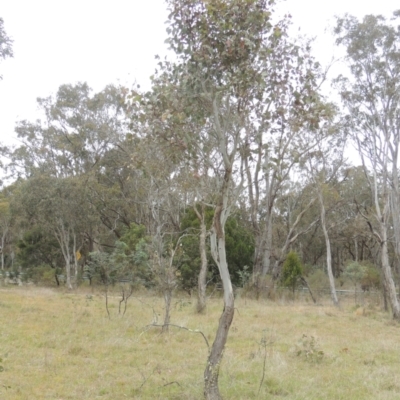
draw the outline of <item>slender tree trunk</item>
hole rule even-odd
[[[301,277],[300,279],[303,285],[305,285],[308,289],[311,297],[314,303],[315,304],[316,304],[316,300],[313,294],[309,285],[308,284],[308,283],[304,277]]]
[[[261,293],[264,286],[263,267],[263,257],[264,253],[263,249],[266,247],[265,242],[266,238],[264,232],[261,230],[257,229],[254,234],[255,244],[254,256],[253,271],[252,282],[254,289],[256,293],[256,298],[259,299]]]
[[[400,203],[399,205],[400,196],[396,192],[396,186],[398,190],[398,183],[393,189],[391,196],[391,212],[393,223],[394,242],[395,256],[396,254],[395,261],[399,278],[398,278],[400,283]]]
[[[327,269],[329,280],[331,295],[334,306],[339,307],[339,302],[337,296],[332,268],[332,259],[330,241],[326,225],[326,214],[321,191],[319,193],[319,198],[321,210],[321,223],[324,235],[326,246]]]
[[[78,283],[78,263],[77,254],[76,235],[74,231],[73,233],[73,251],[74,269],[74,286],[77,287]]]
[[[234,296],[227,263],[226,259],[225,244],[225,239],[224,234],[217,239],[217,231],[213,228],[211,235],[211,247],[213,256],[218,265],[223,285],[224,293],[224,309],[220,318],[216,336],[211,349],[204,374],[204,379],[205,383],[204,394],[206,400],[221,400],[218,384],[219,370],[230,327],[234,316]]]
[[[400,320],[400,305],[398,300],[395,286],[390,265],[389,260],[387,242],[387,232],[385,224],[382,221],[381,226],[381,236],[382,240],[381,245],[381,255],[382,269],[384,277],[385,283],[385,287],[388,295],[392,310],[393,319]]]
[[[206,400],[218,400],[222,399],[219,390],[218,383],[220,363],[222,359],[223,353],[227,339],[229,330],[234,316],[234,298],[232,293],[231,299],[227,304],[225,301],[225,306],[222,314],[220,318],[217,333],[209,355],[207,365],[204,374],[205,384],[204,395]]]
[[[234,315],[234,295],[228,267],[226,255],[225,230],[225,224],[229,214],[229,209],[228,205],[231,180],[231,167],[226,164],[226,168],[220,200],[215,210],[210,238],[211,252],[213,258],[218,267],[223,287],[224,295],[224,308],[220,318],[216,336],[211,349],[204,374],[204,395],[206,400],[221,400],[218,384],[219,370],[221,364],[223,353],[228,336],[229,331]]]
[[[358,242],[356,237],[354,237],[355,254],[355,262],[358,262],[359,261],[358,252]]]
[[[4,250],[6,242],[6,239],[9,228],[7,225],[4,229],[1,240],[1,268],[4,272],[5,263],[4,262]]]
[[[262,260],[262,275],[264,278],[269,271],[270,269],[270,262],[272,243],[272,215],[269,211],[266,219],[265,238],[264,243],[263,241],[264,246],[262,250],[263,255]]]
[[[376,212],[376,216],[379,222],[379,234],[375,234],[379,239],[381,247],[381,261],[384,280],[386,290],[392,310],[393,318],[398,321],[400,320],[400,305],[398,300],[395,286],[390,265],[389,259],[387,242],[388,240],[387,236],[389,215],[391,210],[391,201],[394,195],[393,190],[390,193],[386,183],[387,177],[387,165],[385,165],[385,173],[383,177],[385,183],[382,191],[383,209],[381,209],[381,205],[378,198],[378,183],[376,169],[373,169],[373,192]]]
[[[172,297],[172,290],[168,288],[167,287],[164,291],[164,295],[165,309],[164,323],[162,328],[162,332],[168,332],[169,330],[170,317],[170,313]]]
[[[257,229],[256,231],[254,228],[254,242],[255,240],[253,267],[253,283],[256,285],[258,281],[258,277],[261,275],[262,269],[262,254],[263,242],[264,240],[263,235],[261,231]]]
[[[66,285],[69,290],[72,290],[73,288],[71,281],[71,264],[69,259],[67,259],[66,262]]]
[[[56,228],[55,233],[56,238],[61,248],[63,256],[65,261],[66,277],[66,285],[69,290],[72,290],[73,288],[71,280],[71,255],[69,246],[70,242],[70,233],[69,228],[66,228],[63,222],[59,220],[59,226]]]
[[[389,310],[387,298],[387,292],[385,279],[383,277],[383,295],[384,307],[384,311],[387,312]],[[383,272],[382,273],[383,275]]]
[[[208,264],[207,260],[206,247],[206,226],[204,218],[204,207],[203,212],[200,219],[200,231],[199,246],[201,261],[201,265],[199,274],[198,279],[198,292],[197,313],[204,313],[206,309],[206,284]]]

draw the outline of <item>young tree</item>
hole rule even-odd
[[[355,303],[357,303],[357,284],[360,284],[366,273],[366,267],[357,262],[350,262],[352,263],[348,264],[344,272],[344,276],[349,278],[352,282],[354,285],[354,295]]]
[[[332,208],[339,203],[340,198],[335,190],[333,184],[338,181],[339,170],[343,167],[343,158],[345,142],[344,138],[333,129],[327,137],[319,143],[315,151],[309,154],[308,165],[308,169],[316,191],[320,209],[320,221],[325,241],[326,251],[326,262],[332,300],[334,305],[338,307],[339,303],[336,290],[332,265],[332,258],[331,241],[329,236],[327,218],[327,206]],[[329,197],[329,203],[327,204],[326,197]]]
[[[281,281],[283,285],[292,289],[293,296],[294,296],[295,290],[301,279],[303,272],[302,266],[299,258],[296,252],[291,251],[287,256],[282,269]]]
[[[374,222],[364,213],[369,226],[381,247],[381,261],[385,286],[389,296],[394,320],[400,320],[400,304],[398,300],[390,264],[388,247],[389,231],[392,216],[394,222],[396,250],[400,249],[399,209],[400,191],[398,169],[400,138],[400,30],[382,16],[367,15],[361,22],[351,15],[338,19],[336,28],[337,44],[345,46],[347,51],[346,60],[351,72],[351,77],[340,76],[336,81],[344,104],[347,110],[346,119],[349,131],[357,145],[369,184],[374,202]],[[393,20],[400,18],[400,11],[396,11]]]

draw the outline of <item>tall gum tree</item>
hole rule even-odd
[[[242,155],[246,139],[251,140],[252,132],[248,129],[248,122],[254,114],[253,104],[257,99],[257,95],[265,87],[260,60],[266,52],[271,51],[265,38],[274,34],[274,27],[270,20],[273,1],[261,0],[211,0],[206,2],[199,0],[167,0],[169,10],[168,43],[176,55],[176,63],[160,63],[162,72],[157,80],[164,80],[163,91],[175,91],[177,95],[170,98],[171,107],[167,107],[156,125],[160,135],[170,134],[164,140],[179,146],[188,159],[196,166],[196,157],[202,157],[204,148],[208,147],[207,153],[210,164],[207,171],[213,179],[216,189],[213,194],[214,217],[210,233],[211,254],[219,270],[224,292],[224,307],[204,373],[204,394],[207,399],[221,399],[218,384],[219,370],[228,334],[234,315],[234,296],[227,261],[225,237],[225,223],[242,189],[243,165]],[[172,130],[168,127],[171,122],[182,122],[181,129]],[[195,119],[197,124],[196,130],[189,129]],[[154,96],[160,98],[160,91]]]
[[[271,263],[273,243],[274,209],[276,202],[293,173],[299,173],[299,164],[306,158],[308,153],[317,145],[320,139],[315,133],[322,122],[330,112],[328,107],[323,102],[319,93],[320,81],[324,78],[320,66],[310,54],[310,42],[296,42],[288,36],[290,17],[286,17],[274,27],[272,34],[266,37],[267,47],[272,50],[261,53],[259,65],[263,81],[254,103],[254,115],[248,120],[247,130],[252,133],[248,137],[243,155],[245,162],[245,174],[250,216],[255,238],[254,272],[253,277],[258,294],[266,274],[271,272]]]
[[[399,252],[400,235],[399,222],[399,202],[400,198],[398,172],[398,163],[400,139],[400,30],[394,23],[400,18],[400,11],[396,11],[391,23],[382,16],[366,15],[362,21],[348,15],[338,19],[335,31],[338,45],[344,45],[347,51],[345,60],[350,70],[350,77],[342,76],[337,78],[336,83],[347,111],[346,119],[348,128],[358,148],[369,184],[374,204],[374,221],[368,215],[364,215],[372,232],[380,245],[381,264],[385,285],[391,305],[394,320],[400,320],[400,308],[392,273],[388,247],[390,225],[394,223],[395,250]]]

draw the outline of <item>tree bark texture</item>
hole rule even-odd
[[[206,400],[217,400],[221,399],[218,384],[219,370],[222,359],[223,353],[234,314],[234,296],[226,256],[225,234],[224,227],[229,214],[228,199],[228,193],[231,176],[231,172],[229,168],[225,174],[223,187],[221,191],[221,196],[220,201],[215,210],[210,238],[211,252],[212,256],[218,267],[223,287],[224,295],[224,309],[220,318],[216,336],[211,349],[204,374],[204,395]]]
[[[225,244],[225,238],[222,230],[222,234],[217,240],[217,232],[219,228],[215,229],[214,227],[211,236],[211,247],[212,253],[215,258],[218,265],[223,285],[224,293],[224,309],[220,318],[216,336],[211,349],[204,374],[204,383],[205,381],[204,395],[206,400],[219,400],[222,398],[220,394],[218,384],[219,370],[223,355],[223,353],[228,336],[229,331],[234,315],[234,296],[227,263],[226,259]]]
[[[164,323],[162,328],[162,332],[168,332],[169,330],[170,316],[170,312],[172,297],[172,291],[169,287],[164,290],[164,298],[165,308]]]
[[[393,319],[400,321],[400,305],[398,300],[395,286],[390,265],[389,261],[387,241],[387,233],[386,228],[382,222],[381,224],[381,235],[382,239],[381,246],[381,258],[383,275],[385,280],[385,287],[389,298],[390,304],[392,309]]]
[[[234,308],[233,293],[232,298],[231,305],[226,305],[220,318],[217,333],[209,355],[207,365],[204,374],[205,385],[204,394],[206,400],[218,400],[222,398],[220,394],[218,385],[219,369],[228,335],[229,330],[234,316]]]

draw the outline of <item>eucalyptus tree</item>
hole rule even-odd
[[[316,146],[321,139],[316,133],[326,120],[330,119],[333,111],[319,93],[319,88],[324,77],[319,64],[311,55],[310,43],[297,42],[288,36],[290,17],[286,17],[274,27],[272,33],[266,37],[266,47],[264,52],[260,52],[258,61],[262,79],[253,103],[254,113],[248,121],[248,131],[252,132],[247,138],[246,147],[243,153],[245,162],[245,173],[250,214],[255,237],[254,278],[256,286],[259,290],[264,276],[271,271],[271,260],[273,256],[273,217],[277,199],[284,194],[285,186],[293,174],[301,174],[300,169],[309,152]]]
[[[309,181],[303,179],[301,183],[298,178],[297,182],[287,182],[284,190],[279,197],[274,212],[274,217],[276,221],[274,228],[275,236],[273,243],[274,250],[271,254],[271,258],[275,260],[272,267],[272,276],[275,283],[281,275],[281,269],[288,253],[292,247],[296,246],[298,240],[312,230],[319,223],[319,216],[312,214],[317,198],[311,189],[311,185]]]
[[[121,93],[119,88],[108,86],[101,92],[92,95],[90,87],[85,83],[79,83],[75,85],[61,85],[55,96],[37,99],[39,109],[43,112],[43,120],[31,122],[25,120],[18,123],[15,129],[20,144],[9,150],[7,155],[10,160],[8,167],[13,176],[29,177],[36,173],[44,172],[56,177],[80,176],[93,170],[105,153],[122,140],[124,132],[124,124]]]
[[[400,306],[397,296],[391,268],[388,249],[389,233],[392,216],[396,251],[400,255],[400,208],[399,204],[400,196],[398,170],[400,136],[400,31],[395,22],[400,16],[400,11],[396,11],[392,22],[381,16],[366,15],[362,21],[348,15],[338,20],[335,30],[337,44],[345,46],[347,51],[345,59],[351,73],[350,77],[341,76],[336,80],[347,114],[348,128],[358,148],[369,183],[374,204],[374,221],[364,213],[366,219],[381,249],[381,261],[385,285],[389,296],[394,320],[400,320]]]
[[[100,161],[108,152],[122,141],[125,131],[121,92],[119,88],[108,86],[101,93],[92,94],[88,84],[80,83],[76,85],[62,85],[54,96],[38,100],[38,104],[44,115],[44,119],[34,122],[22,121],[17,124],[16,130],[20,144],[7,150],[6,156],[9,158],[8,171],[14,178],[20,177],[27,180],[26,187],[31,188],[24,193],[38,207],[33,212],[35,218],[46,226],[53,233],[59,244],[65,259],[67,282],[68,287],[73,287],[70,273],[72,264],[76,278],[78,272],[76,250],[84,245],[85,241],[93,242],[94,237],[97,233],[98,218],[95,214],[95,208],[86,201],[89,197],[88,182],[93,181],[102,169]],[[46,207],[40,206],[46,203]]]
[[[150,93],[133,94],[136,100],[130,103],[129,110],[131,117],[131,134],[136,146],[130,147],[131,151],[128,168],[135,183],[139,181],[140,201],[147,210],[145,219],[142,223],[146,225],[147,233],[151,238],[149,267],[153,275],[156,284],[164,299],[165,309],[163,331],[167,331],[169,326],[172,296],[179,283],[178,266],[182,255],[181,241],[186,234],[180,231],[181,219],[188,201],[186,188],[185,167],[181,160],[180,154],[176,152],[175,143],[165,142],[165,138],[160,128],[159,112],[162,107],[157,103],[163,101],[164,97],[160,88],[154,81],[154,88]],[[134,202],[139,200],[133,192]],[[177,148],[182,145],[178,143]]]
[[[327,222],[327,206],[331,211],[340,201],[340,197],[334,187],[333,182],[338,182],[339,174],[339,169],[343,167],[345,161],[343,161],[345,141],[342,136],[333,131],[325,142],[320,142],[316,151],[309,153],[308,162],[308,170],[316,191],[320,210],[320,221],[325,241],[326,251],[326,263],[329,280],[331,296],[334,305],[339,306],[336,290],[332,265],[332,260],[331,241],[329,235],[329,225]]]
[[[267,39],[272,35],[279,35],[279,27],[273,27],[271,16],[273,1],[259,0],[211,0],[206,2],[199,0],[167,0],[169,12],[168,43],[176,55],[176,63],[160,62],[160,74],[156,75],[152,93],[148,95],[147,109],[165,108],[153,126],[153,133],[171,146],[175,146],[176,152],[188,169],[213,178],[214,189],[212,194],[214,213],[210,234],[211,254],[219,270],[224,292],[224,308],[204,374],[205,383],[204,396],[209,399],[220,399],[218,379],[222,356],[234,314],[234,295],[227,262],[225,232],[226,221],[243,189],[244,167],[242,159],[246,139],[252,141],[253,132],[249,128],[249,121],[255,116],[253,103],[257,101],[257,96],[265,87],[263,83],[267,73],[263,70],[261,60],[266,53],[274,51]]]
[[[50,232],[56,240],[61,251],[65,265],[66,283],[69,290],[77,284],[79,253],[83,245],[84,237],[82,233],[85,221],[84,216],[87,212],[82,192],[84,188],[79,180],[72,178],[57,178],[47,175],[37,175],[21,183],[13,198],[13,205],[14,213],[18,213],[26,226],[27,230],[37,227]]]

